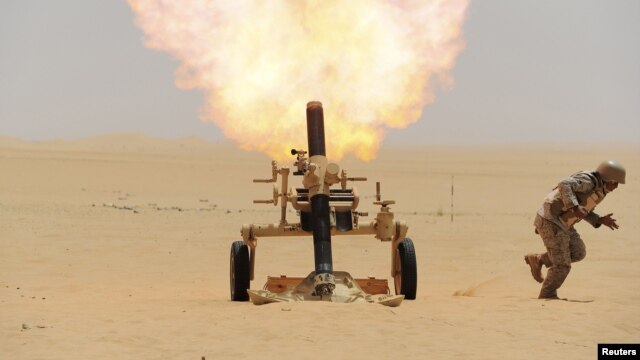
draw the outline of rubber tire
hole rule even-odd
[[[250,285],[250,273],[249,250],[247,245],[242,241],[236,241],[232,243],[230,255],[230,285],[231,301],[249,301],[249,295],[247,291]]]
[[[411,300],[415,300],[417,289],[417,264],[414,244],[410,238],[406,238],[399,243],[398,248],[401,270],[400,279],[395,279],[396,294],[401,294],[405,295],[405,299]],[[401,282],[398,287],[398,281]]]

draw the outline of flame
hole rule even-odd
[[[145,45],[153,49],[169,52],[182,63],[176,73],[176,86],[185,89],[203,89],[208,101],[202,112],[202,118],[215,124],[242,149],[262,151],[277,160],[290,159],[290,150],[306,143],[305,107],[309,100],[321,101],[324,106],[327,156],[338,160],[349,152],[364,160],[374,159],[387,128],[404,128],[419,119],[424,106],[434,101],[433,87],[435,83],[447,88],[453,85],[449,72],[463,47],[461,27],[469,0],[348,0],[284,0],[262,1],[240,0],[127,0],[136,15],[136,23],[145,33]]]

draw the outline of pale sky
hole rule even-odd
[[[640,143],[640,0],[601,1],[583,0],[562,1],[546,0],[472,0],[464,26],[465,46],[452,73],[455,83],[452,90],[438,92],[435,103],[427,106],[420,121],[407,129],[388,132],[385,144],[550,143]],[[203,102],[201,92],[178,90],[174,84],[174,73],[179,64],[167,54],[147,49],[142,44],[142,32],[134,24],[132,12],[125,1],[81,0],[1,0],[0,5],[0,135],[32,140],[59,138],[72,139],[108,133],[138,132],[164,138],[177,138],[194,135],[210,140],[220,140],[223,136],[213,123],[201,123],[198,114]]]

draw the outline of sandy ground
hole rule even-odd
[[[36,145],[9,138],[0,139],[0,359],[173,359],[334,358],[531,359],[535,358],[594,359],[598,342],[640,342],[640,243],[637,235],[640,231],[640,148],[575,147],[571,150],[546,147],[384,149],[377,160],[366,164],[349,158],[340,163],[353,176],[366,176],[371,181],[357,184],[363,199],[360,209],[374,216],[377,209],[372,204],[376,180],[382,181],[383,198],[398,201],[392,208],[398,219],[406,220],[417,249],[419,278],[417,299],[395,308],[366,304],[300,303],[257,306],[229,301],[229,250],[243,223],[276,222],[280,211],[271,205],[253,205],[252,200],[270,198],[271,185],[253,184],[250,179],[270,177],[269,158],[191,139],[164,141],[132,135],[93,138],[74,142],[55,141]],[[543,250],[542,242],[533,232],[532,219],[545,194],[562,178],[577,170],[592,168],[605,158],[616,158],[628,167],[627,184],[615,191],[598,207],[601,214],[613,212],[621,227],[617,232],[578,224],[578,229],[587,245],[587,259],[575,265],[560,294],[571,301],[537,301],[538,288],[521,256],[527,252]],[[314,268],[311,238],[260,239],[254,288],[261,288],[267,275],[305,276]],[[333,238],[334,269],[348,271],[355,277],[389,277],[389,245],[367,236]],[[450,212],[452,175],[455,189],[453,223]]]

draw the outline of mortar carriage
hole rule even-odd
[[[308,151],[293,149],[290,153],[296,157],[293,173],[287,166],[280,167],[273,160],[271,178],[253,180],[258,183],[273,183],[273,197],[268,200],[254,200],[254,203],[280,204],[281,214],[279,222],[270,224],[244,224],[241,230],[242,240],[232,243],[230,257],[230,281],[231,301],[246,301],[250,299],[256,304],[284,301],[322,300],[340,302],[366,301],[397,307],[403,299],[415,299],[417,287],[417,267],[414,243],[406,236],[408,228],[404,221],[395,220],[389,206],[396,202],[389,200],[381,200],[380,184],[376,183],[376,204],[381,207],[373,220],[366,222],[361,220],[368,214],[356,211],[361,199],[355,186],[349,187],[349,182],[366,181],[364,177],[349,177],[346,171],[326,159],[323,110],[321,102],[313,101],[306,104]],[[268,277],[267,282],[262,290],[251,290],[250,283],[254,278],[256,248],[259,238],[279,236],[309,236],[313,237],[315,269],[306,278],[296,277]],[[380,241],[391,243],[391,275],[394,280],[395,295],[390,295],[387,279],[364,278],[355,280],[347,272],[333,271],[331,237],[342,235],[372,235]],[[297,211],[299,222],[289,222],[286,217],[289,204]],[[289,175],[302,177],[302,187],[289,188]]]

